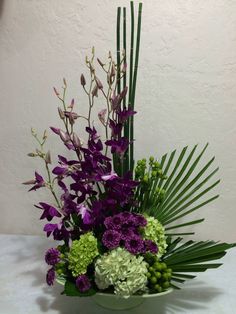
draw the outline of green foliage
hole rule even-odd
[[[82,297],[91,296],[95,294],[96,292],[96,290],[92,288],[91,287],[88,291],[84,292],[83,293],[78,290],[75,284],[75,283],[72,282],[68,280],[65,283],[63,294],[67,295],[68,296],[78,296]]]
[[[191,240],[187,242],[180,245],[179,244],[183,239],[179,237],[178,238],[169,243],[166,254],[163,256],[163,260],[172,270],[172,276],[171,280],[182,284],[185,280],[194,278],[195,276],[184,273],[188,272],[202,272],[208,269],[217,268],[223,264],[219,263],[205,263],[207,262],[220,259],[226,254],[226,250],[236,246],[236,244],[219,243],[212,241],[202,241],[198,242]],[[176,288],[180,288],[178,287],[172,281],[172,286]]]
[[[197,144],[192,150],[188,151],[188,147],[184,147],[178,155],[175,149],[171,154],[165,154],[160,161],[160,169],[161,175],[154,179],[149,177],[146,192],[143,188],[143,184],[141,179],[140,187],[137,188],[136,192],[139,202],[140,211],[144,211],[158,219],[165,227],[167,231],[203,222],[203,218],[195,220],[191,220],[183,223],[176,223],[177,220],[186,216],[192,213],[200,208],[216,199],[220,195],[214,195],[208,196],[215,186],[219,184],[220,180],[210,181],[217,172],[219,167],[210,169],[214,161],[214,157],[207,162],[200,166],[204,154],[208,145],[208,143],[198,155],[197,152]],[[171,231],[168,235],[186,235],[195,233],[175,233]],[[137,168],[140,173],[140,167],[137,163]],[[138,191],[142,189],[142,194]]]

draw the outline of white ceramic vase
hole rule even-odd
[[[136,295],[131,296],[128,298],[123,298],[118,296],[114,294],[102,293],[97,293],[93,296],[92,297],[93,301],[98,305],[104,308],[112,310],[126,310],[134,308],[140,305],[150,298],[157,298],[170,293],[174,290],[171,288],[161,293],[152,294]]]

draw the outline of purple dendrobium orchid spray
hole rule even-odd
[[[23,184],[31,185],[30,192],[45,188],[51,192],[52,199],[48,201],[41,201],[35,206],[40,212],[40,219],[45,221],[44,230],[47,237],[51,237],[56,241],[55,247],[46,250],[45,261],[50,267],[46,275],[46,282],[51,286],[56,280],[64,285],[64,294],[71,296],[88,296],[101,291],[127,297],[134,295],[161,293],[194,276],[184,273],[202,271],[220,266],[220,264],[204,263],[224,256],[226,250],[235,245],[224,243],[220,244],[213,241],[198,241],[190,240],[182,245],[183,235],[191,235],[193,232],[182,232],[178,229],[203,222],[204,218],[182,222],[178,221],[219,196],[211,196],[201,201],[202,196],[206,197],[219,181],[207,183],[219,168],[207,174],[208,169],[213,159],[201,168],[199,162],[207,147],[195,158],[196,146],[189,152],[186,146],[178,155],[176,150],[163,156],[158,160],[152,157],[134,161],[134,116],[138,112],[134,111],[140,44],[142,4],[139,5],[136,31],[134,25],[134,5],[131,0],[131,41],[129,47],[126,41],[126,8],[118,8],[116,34],[117,52],[114,58],[110,51],[106,60],[95,59],[95,48],[86,59],[87,74],[80,74],[81,91],[85,93],[88,100],[88,108],[87,115],[80,114],[76,101],[67,99],[67,83],[64,78],[62,91],[53,88],[59,104],[58,113],[62,126],[49,127],[56,139],[62,142],[63,153],[54,156],[46,149],[47,131],[40,137],[33,128],[31,132],[37,143],[38,147],[27,156],[41,159],[45,167],[45,172],[42,176],[36,170],[33,179]],[[96,101],[98,97],[103,99],[105,107],[96,112]],[[85,129],[81,129],[81,119],[86,123]],[[83,141],[80,136],[81,132],[86,135]],[[93,121],[92,116],[98,117]]]

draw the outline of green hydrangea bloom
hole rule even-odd
[[[76,277],[87,272],[87,269],[88,265],[92,263],[95,257],[99,254],[97,246],[97,240],[93,235],[91,232],[89,232],[81,236],[79,240],[72,241],[72,245],[70,251],[68,255],[68,260],[69,264],[68,268],[72,271],[72,276]]]
[[[160,258],[166,251],[167,244],[166,242],[165,229],[159,221],[153,217],[146,217],[147,221],[147,225],[143,228],[143,235],[144,239],[151,240],[157,244],[158,248],[158,252],[157,257]]]
[[[114,289],[115,294],[125,297],[128,297],[136,292],[140,290],[145,290],[147,282],[147,264],[141,256],[136,256],[130,253],[123,248],[119,247],[107,253],[106,253],[98,259],[95,264],[95,281],[99,289],[105,289],[112,285]]]

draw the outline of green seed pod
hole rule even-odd
[[[162,274],[162,278],[164,281],[168,281],[169,277],[169,274],[168,273],[164,273]]]
[[[164,289],[168,289],[170,285],[171,284],[167,281],[165,281],[162,285],[162,286]]]
[[[162,268],[163,270],[167,270],[167,266],[166,263],[163,262],[162,264]]]
[[[162,287],[160,287],[156,290],[160,293],[163,291]]]
[[[150,282],[153,284],[156,284],[157,282],[157,278],[153,276],[153,277],[150,278]]]
[[[157,279],[160,279],[162,276],[160,272],[155,272],[155,275]]]

